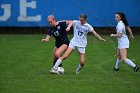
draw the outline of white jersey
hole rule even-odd
[[[128,38],[126,34],[126,30],[125,25],[122,21],[119,21],[116,27],[117,34],[118,33],[122,33],[121,37],[118,37],[118,47],[119,49],[124,48],[129,48],[129,42]]]
[[[121,33],[122,33],[121,39],[122,38],[127,38],[125,25],[122,21],[119,21],[116,27],[117,34],[118,32]],[[118,39],[119,39],[119,38],[118,37]]]
[[[87,45],[87,33],[93,31],[94,30],[92,26],[87,23],[86,23],[82,25],[80,21],[76,20],[73,20],[73,26],[74,32],[74,36],[71,40],[71,41],[75,46],[82,47],[86,47]]]

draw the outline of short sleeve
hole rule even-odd
[[[89,32],[92,32],[94,29],[90,24],[89,27]]]
[[[77,20],[73,20],[73,24],[71,25],[75,26],[78,21]]]
[[[66,28],[67,26],[66,21],[64,22],[59,22],[59,25],[62,27]]]
[[[50,36],[52,35],[51,30],[52,32],[52,28],[50,26],[48,29],[47,35],[51,35]]]
[[[123,26],[122,25],[118,25],[117,28],[117,33],[122,33],[123,29]]]

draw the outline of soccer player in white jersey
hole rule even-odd
[[[130,34],[130,37],[134,38],[131,30],[129,26],[128,27],[128,22],[126,18],[124,13],[120,12],[117,12],[115,15],[115,19],[118,23],[116,27],[116,30],[117,34],[111,34],[111,37],[117,37],[118,39],[118,52],[117,56],[118,56],[114,70],[117,71],[119,70],[121,61],[123,61],[127,64],[134,68],[134,70],[136,73],[139,69],[139,67],[133,63],[130,59],[127,58],[127,50],[129,47],[129,40],[126,34],[126,28],[127,30]]]
[[[80,71],[84,65],[85,63],[85,49],[87,45],[87,34],[88,32],[92,32],[96,37],[103,41],[107,41],[106,40],[100,37],[95,31],[91,25],[90,25],[86,22],[87,16],[85,14],[81,14],[79,20],[73,20],[73,25],[74,33],[73,37],[70,42],[69,46],[64,55],[57,60],[54,66],[50,71],[52,73],[57,73],[57,69],[59,65],[60,64],[61,64],[63,60],[69,57],[73,50],[75,50],[77,48],[79,52],[80,58],[80,63],[77,68],[76,70],[76,74],[79,74],[80,72]]]

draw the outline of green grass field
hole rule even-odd
[[[102,36],[106,39],[112,43],[108,44],[96,39],[95,37],[88,35],[88,45],[86,51],[86,63],[80,74],[78,75],[75,74],[75,70],[79,62],[79,56],[76,50],[69,58],[64,61],[63,65],[65,69],[65,75],[51,75],[49,72],[52,66],[52,52],[54,44],[54,40],[52,36],[50,43],[41,43],[41,39],[44,35],[0,35],[0,93],[140,93],[140,71],[134,72],[132,68],[123,63],[122,62],[120,71],[116,72],[112,71],[115,64],[117,47],[117,43],[116,38],[110,38],[108,35]],[[128,51],[128,57],[133,60],[136,64],[140,65],[140,36],[135,36],[135,39],[131,41],[131,45]],[[73,36],[69,36],[70,38]]]

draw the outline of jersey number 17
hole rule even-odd
[[[55,31],[54,34],[55,36],[59,36],[60,35],[58,31]]]

